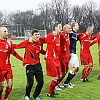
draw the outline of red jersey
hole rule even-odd
[[[92,45],[98,42],[98,50],[99,62],[99,66],[100,64],[100,32],[98,33],[94,36],[93,35],[94,40],[91,42],[91,46]]]
[[[92,36],[85,33],[80,33],[79,35],[78,33],[78,38],[80,41],[80,54],[83,54],[90,53],[90,43],[92,39]]]
[[[14,50],[12,42],[8,40],[1,40],[0,38],[0,71],[5,71],[11,69],[10,58],[10,54],[14,55],[16,57],[21,60],[24,59],[22,57],[18,55],[16,51]]]
[[[40,57],[39,59],[40,53],[45,54],[45,52],[42,48],[42,42],[41,44],[40,39],[38,42],[34,42],[32,43],[28,41],[30,40],[25,40],[19,44],[17,44],[16,43],[15,48],[25,48],[25,51],[23,63],[24,66],[28,64],[30,65],[35,64],[36,64],[40,63]]]
[[[49,33],[49,34],[42,38],[39,39],[43,42],[46,43],[47,43],[46,54],[46,59],[58,59],[58,55],[60,48],[60,37],[58,36],[55,37],[53,34],[54,33]]]
[[[70,53],[70,43],[69,34],[67,34],[64,32],[63,31],[60,35],[60,52],[59,56],[64,55],[62,56],[69,57]]]
[[[98,42],[98,49],[100,52],[100,32],[95,35],[93,37],[94,40],[91,42],[91,46],[92,45]]]

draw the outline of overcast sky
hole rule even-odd
[[[43,3],[51,2],[51,0],[0,0],[0,10],[2,11],[6,10],[7,11],[11,11],[9,12],[13,11],[13,12],[17,10],[25,11],[26,10],[33,9],[37,9],[39,4],[45,2]],[[73,4],[77,4],[81,5],[85,2],[91,1],[89,0],[68,0],[70,4],[75,5]],[[98,4],[100,4],[100,0],[93,0]]]

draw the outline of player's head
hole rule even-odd
[[[53,30],[58,34],[62,31],[62,27],[61,23],[57,22],[56,22],[53,27]]]
[[[70,34],[72,30],[70,25],[69,24],[65,24],[63,27],[63,31],[68,34]]]
[[[79,29],[79,24],[77,22],[73,22],[75,23],[72,23],[72,31],[73,29],[76,33]]]
[[[39,32],[37,29],[33,29],[32,32],[32,40],[36,42],[38,41],[40,37],[40,33]]]
[[[86,29],[86,33],[90,35],[93,33],[93,27],[92,26],[88,26]]]
[[[8,29],[5,27],[0,27],[0,39],[7,39],[8,37]]]

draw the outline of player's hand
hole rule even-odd
[[[67,58],[70,60],[71,59],[71,55]]]
[[[24,58],[21,60],[24,61]]]
[[[44,60],[46,60],[46,55],[44,55]]]
[[[34,42],[32,40],[32,36],[29,40],[29,42]]]
[[[53,35],[56,36],[57,36],[57,34],[54,30],[53,32]]]
[[[53,34],[56,34],[55,30],[54,32],[53,30]]]

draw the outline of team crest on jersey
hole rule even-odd
[[[56,46],[60,46],[60,44],[56,44]]]
[[[6,43],[6,49],[8,49],[8,45]]]
[[[40,51],[36,50],[36,54],[37,53]]]
[[[87,35],[85,33],[82,38],[83,38]]]
[[[68,41],[69,41],[69,39],[69,38],[65,40]]]

